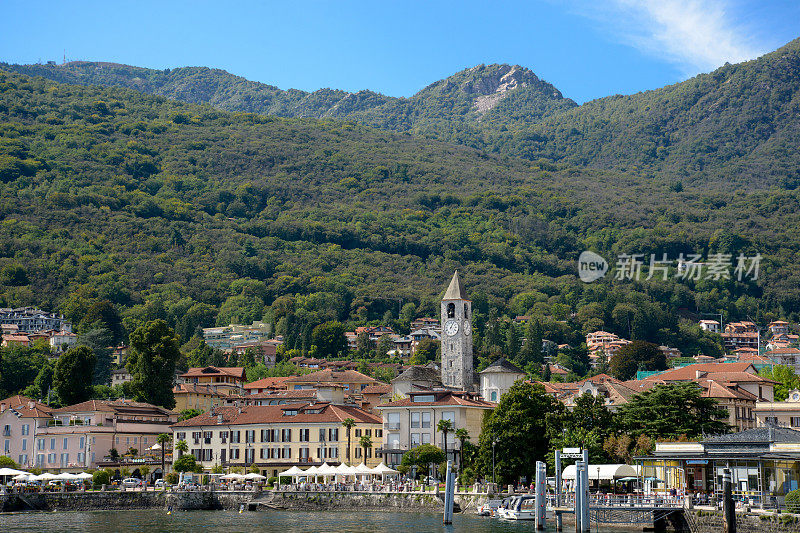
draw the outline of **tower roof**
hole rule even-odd
[[[443,297],[443,300],[468,300],[465,292],[461,284],[459,276],[457,270],[456,270],[446,291]]]

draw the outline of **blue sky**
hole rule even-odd
[[[74,59],[118,62],[159,69],[183,66],[211,66],[285,89],[313,90],[328,87],[350,90],[370,89],[394,96],[409,96],[429,84],[462,69],[482,63],[512,63],[526,66],[578,102],[617,93],[627,94],[671,84],[724,64],[754,58],[800,36],[800,3],[796,0],[635,0],[401,1],[394,0],[290,2],[140,0],[107,2],[0,0],[0,61],[23,64],[49,60]]]

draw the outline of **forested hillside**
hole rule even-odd
[[[4,65],[0,67],[68,83],[120,85],[193,103],[206,103],[221,109],[291,117],[346,118],[379,128],[423,135],[492,152],[537,161],[542,158],[575,166],[613,169],[646,178],[657,175],[677,183],[733,190],[778,187],[791,190],[800,185],[800,157],[795,149],[800,143],[800,39],[756,60],[723,67],[675,85],[631,95],[610,96],[578,106],[526,68],[507,65],[478,65],[430,85],[410,98],[390,98],[367,90],[356,93],[325,89],[311,93],[280,89],[240,78],[223,71],[196,67],[159,71],[106,63],[73,62],[65,66]]]
[[[800,203],[796,191],[726,193],[675,187],[671,180],[647,179],[604,170],[590,170],[492,155],[468,148],[341,122],[230,113],[118,88],[67,85],[0,71],[0,306],[36,305],[63,312],[78,324],[97,319],[97,305],[110,303],[113,309],[100,318],[121,315],[123,336],[145,320],[165,317],[185,342],[202,326],[266,318],[287,336],[288,345],[308,350],[311,329],[322,322],[340,320],[349,326],[385,319],[403,327],[399,308],[407,307],[402,316],[436,314],[436,301],[456,267],[475,302],[476,342],[479,354],[503,349],[507,323],[496,318],[528,313],[540,318],[547,339],[578,344],[586,330],[599,327],[697,352],[702,339],[677,323],[677,312],[715,312],[725,308],[727,317],[800,317],[798,265]],[[612,258],[617,253],[739,252],[766,255],[758,282],[725,280],[580,283],[575,274],[576,255],[588,247]]]

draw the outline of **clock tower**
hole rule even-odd
[[[459,278],[458,271],[456,271],[445,293],[441,303],[441,324],[442,328],[441,347],[441,378],[444,386],[460,390],[472,391],[473,386],[473,358],[471,320],[472,316],[471,307],[471,301],[467,299]]]

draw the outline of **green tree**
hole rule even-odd
[[[703,435],[725,433],[730,429],[727,423],[728,411],[720,407],[714,399],[702,396],[702,388],[692,382],[681,382],[658,385],[652,389],[633,395],[627,403],[620,406],[615,416],[616,425],[619,430],[636,438],[643,434],[653,439],[676,438],[682,437],[695,438]]]
[[[788,394],[790,390],[800,389],[800,377],[795,372],[793,368],[785,365],[775,365],[772,367],[764,367],[759,372],[760,376],[779,382],[774,387],[774,397],[775,401],[784,401],[788,398]]]
[[[565,406],[546,393],[541,385],[518,381],[503,395],[494,411],[488,412],[484,416],[480,438],[480,458],[483,472],[491,476],[493,442],[495,442],[496,472],[503,483],[515,481],[521,476],[531,477],[535,470],[535,463],[548,453],[551,435],[560,433],[565,413]]]
[[[188,452],[189,448],[187,442],[184,440],[180,440],[175,444],[175,448],[179,453],[179,457]]]
[[[345,336],[346,328],[343,324],[337,321],[329,321],[315,327],[312,332],[311,339],[312,344],[317,347],[318,353],[322,356],[336,356],[346,353],[347,348],[347,344]]]
[[[629,380],[634,378],[638,370],[652,371],[657,370],[666,370],[666,358],[657,345],[643,341],[633,341],[630,343],[620,348],[618,352],[611,357],[610,366],[612,375],[618,379],[623,380]]]
[[[159,319],[149,322],[135,330],[130,337],[131,350],[127,363],[127,367],[132,377],[131,386],[137,400],[147,402],[169,408],[174,407],[175,402],[172,390],[176,363],[180,356],[177,339],[173,331],[169,328],[164,320]]]
[[[194,472],[197,468],[198,465],[196,461],[194,456],[189,454],[183,454],[178,459],[173,462],[173,469],[174,471],[183,473],[188,472]]]
[[[468,442],[470,438],[467,428],[459,428],[455,430],[455,437],[459,440],[460,444],[459,463],[459,471],[462,472],[463,471],[464,459],[465,446]]]
[[[588,431],[595,430],[599,432],[603,440],[608,433],[612,430],[614,420],[613,415],[606,406],[603,397],[599,395],[595,396],[588,392],[575,398],[574,402],[574,406],[565,419],[567,426],[571,428],[580,428]]]
[[[111,474],[108,470],[104,469],[99,469],[92,474],[93,485],[95,488],[100,487],[103,485],[109,485],[111,480]]]
[[[54,365],[47,360],[42,366],[34,381],[33,385],[37,395],[37,398],[46,399],[53,384],[54,369]]]
[[[541,364],[544,360],[542,352],[542,342],[543,332],[541,324],[538,318],[531,318],[527,324],[525,342],[521,352],[521,356],[518,360],[519,365],[524,368],[528,363],[536,363]]]
[[[440,342],[430,338],[422,338],[417,345],[414,356],[415,360],[418,364],[425,364],[431,361],[435,361],[440,348]]]
[[[520,335],[514,322],[509,322],[506,333],[505,352],[507,359],[516,361],[519,360],[520,350]]]
[[[203,411],[196,409],[190,408],[192,409],[185,409],[179,413],[178,422],[190,419],[203,414]]]
[[[7,456],[3,455],[1,456],[0,457],[0,467],[5,467],[15,469],[19,467],[19,465],[9,457]]]
[[[161,469],[162,477],[166,475],[165,462],[165,454],[167,446],[171,442],[172,438],[171,434],[163,433],[157,435],[156,440],[161,449]]]
[[[53,387],[62,402],[66,405],[75,404],[90,399],[93,391],[91,385],[95,362],[95,356],[91,349],[85,346],[79,346],[71,349],[61,355],[57,362],[53,377]]]
[[[93,384],[97,385],[110,383],[112,362],[111,351],[109,347],[113,342],[113,335],[99,320],[91,325],[85,330],[78,335],[76,344],[89,347],[95,353],[95,364],[93,378]]]
[[[437,430],[442,433],[443,450],[446,459],[448,450],[447,449],[447,435],[454,430],[454,426],[452,421],[448,419],[440,419],[437,425]]]
[[[347,440],[346,458],[347,464],[350,464],[351,440],[351,430],[355,425],[355,420],[351,418],[347,418],[342,421],[342,425],[345,429]]]
[[[373,445],[371,437],[368,435],[362,435],[359,440],[359,443],[362,448],[364,453],[363,456],[365,463],[368,456],[368,451]]]

